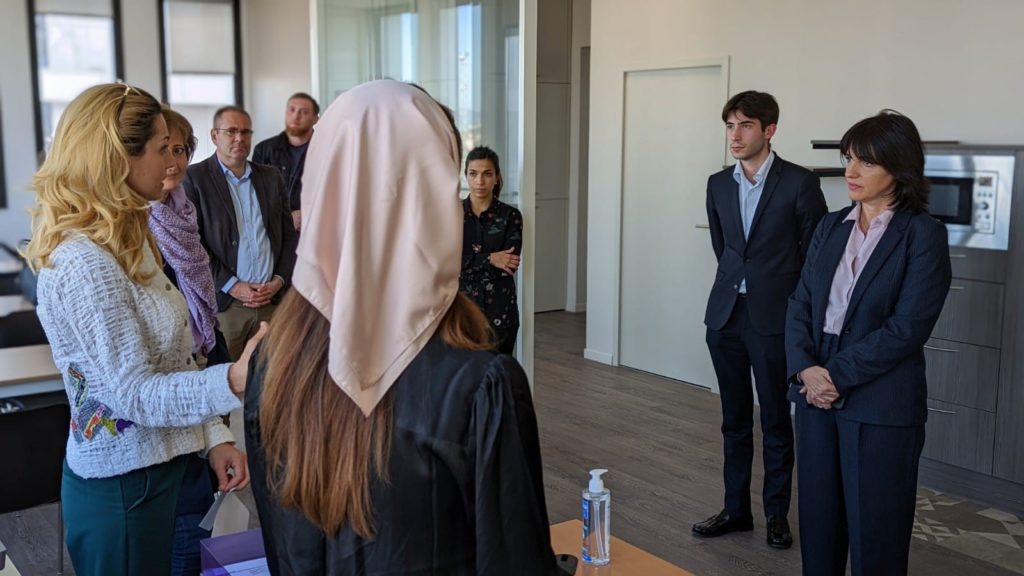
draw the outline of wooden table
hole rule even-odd
[[[612,535],[610,564],[602,567],[587,566],[580,560],[576,572],[576,576],[660,576],[693,576],[692,574]],[[582,539],[582,523],[578,520],[571,520],[550,526],[552,548],[556,554],[571,554],[580,559]]]
[[[51,349],[47,343],[39,345],[8,348],[0,348],[0,398],[37,394],[64,390],[63,380],[53,362]]]

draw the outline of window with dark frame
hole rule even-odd
[[[122,58],[120,0],[26,0],[28,9],[36,140],[36,151],[42,152],[48,149],[59,118],[66,106],[87,87],[123,77]]]
[[[163,100],[190,122],[199,140],[192,162],[201,161],[213,154],[214,148],[209,138],[204,137],[212,128],[212,116],[218,108],[227,105],[243,106],[240,18],[240,0],[157,0],[159,4],[162,75],[164,82]]]

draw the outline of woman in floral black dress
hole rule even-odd
[[[514,275],[519,267],[522,242],[523,219],[519,210],[498,200],[503,183],[498,155],[488,147],[476,147],[467,156],[465,171],[471,194],[463,201],[464,215],[464,228],[460,290],[480,306],[490,322],[496,336],[496,347],[499,352],[509,354],[513,352],[519,328],[519,315]]]

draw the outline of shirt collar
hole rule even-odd
[[[246,167],[244,172],[242,176],[238,177],[227,167],[220,161],[219,157],[217,157],[217,161],[222,171],[225,175],[230,177],[240,182],[244,181],[250,178],[252,172],[250,163],[246,160]]]
[[[888,226],[895,214],[894,210],[890,208],[884,211],[873,219],[869,225],[869,229],[879,226]],[[852,221],[856,222],[859,218],[861,211],[861,203],[857,202],[853,208],[844,220],[844,222],[848,221]]]
[[[774,151],[770,151],[768,156],[754,175],[754,186],[758,185],[763,182],[764,176],[769,170],[775,158]],[[736,181],[739,182],[743,179],[745,179],[741,162],[737,162],[735,165],[733,174]]]

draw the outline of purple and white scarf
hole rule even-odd
[[[171,191],[164,202],[151,202],[151,210],[148,222],[163,257],[176,274],[178,286],[185,298],[190,312],[193,341],[193,353],[208,353],[216,344],[215,329],[217,325],[217,305],[215,291],[207,253],[201,243],[198,228],[196,209],[186,196],[183,187],[179,185]]]

